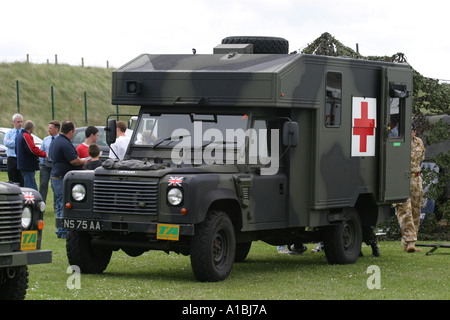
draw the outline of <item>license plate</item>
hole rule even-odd
[[[179,225],[159,224],[157,226],[157,239],[163,240],[167,240],[178,241],[179,239]]]
[[[102,225],[101,227],[100,221],[96,220],[73,219],[64,219],[63,222],[63,228],[68,229],[87,230],[89,231],[102,230]]]
[[[6,165],[7,163],[7,159],[3,159],[2,161],[4,162],[2,163]]]
[[[22,232],[21,241],[21,250],[36,250],[37,246],[37,241],[38,235],[37,231],[24,231]]]

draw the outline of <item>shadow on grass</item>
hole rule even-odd
[[[309,253],[302,255],[293,255],[277,254],[275,250],[273,256],[261,255],[250,255],[244,262],[234,263],[232,273],[234,279],[243,278],[264,277],[275,272],[280,273],[290,273],[314,269],[317,268],[317,273],[324,269],[332,268],[326,258],[324,253],[315,254]],[[183,283],[197,282],[192,271],[189,257],[180,256],[175,258],[175,262],[167,266],[167,261],[162,265],[157,265],[150,255],[149,256],[138,258],[141,259],[135,266],[129,265],[125,266],[116,264],[112,258],[110,265],[102,275],[103,276],[119,279],[124,279],[162,281],[175,281]],[[145,264],[147,259],[153,263]],[[356,262],[366,258],[362,257]],[[157,257],[160,260],[165,258]]]

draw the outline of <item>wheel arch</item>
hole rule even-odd
[[[230,218],[236,230],[242,228],[242,214],[240,204],[238,199],[235,193],[228,189],[214,189],[206,193],[202,198],[201,204],[199,203],[198,209],[199,214],[197,222],[202,222],[205,218],[208,211],[213,210],[217,210],[224,211]]]

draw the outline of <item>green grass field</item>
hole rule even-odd
[[[243,263],[236,263],[229,278],[224,281],[216,283],[200,283],[195,280],[191,269],[189,257],[170,253],[151,251],[134,258],[128,256],[122,251],[114,252],[110,264],[104,273],[99,275],[81,275],[78,282],[71,271],[67,271],[68,265],[65,248],[65,240],[57,239],[55,235],[55,216],[52,205],[48,205],[44,220],[45,224],[42,248],[53,250],[53,262],[49,264],[35,265],[29,266],[29,286],[26,299],[31,300],[222,300],[334,300],[338,299],[365,300],[413,300],[417,299],[446,300],[450,299],[450,275],[449,264],[450,252],[444,248],[438,250],[428,257],[424,254],[430,249],[425,247],[423,253],[402,253],[400,241],[380,241],[381,258],[370,257],[370,247],[363,245],[364,257],[358,259],[357,263],[352,265],[329,265],[323,252],[314,254],[310,251],[316,244],[308,244],[308,252],[301,256],[293,256],[277,253],[276,247],[260,242],[254,242],[247,260]],[[368,289],[377,283],[372,279],[379,274],[380,288]],[[368,272],[370,266],[377,266],[380,273]],[[7,176],[4,172],[0,174],[0,181],[7,181]],[[52,203],[53,196],[50,190],[48,203]]]

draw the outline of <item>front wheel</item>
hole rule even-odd
[[[221,211],[210,211],[207,215],[205,221],[195,227],[195,233],[191,245],[190,257],[192,269],[195,277],[198,281],[207,282],[215,282],[223,280],[227,278],[231,271],[235,257],[235,251],[236,247],[234,229],[230,219],[227,214]]]
[[[0,268],[0,300],[24,300],[28,286],[28,270],[27,266],[18,266],[20,267],[4,268]]]
[[[324,230],[324,249],[327,259],[330,264],[350,264],[355,263],[358,258],[361,249],[362,239],[362,228],[360,218],[356,210],[351,210],[343,222],[339,225],[326,227]]]
[[[92,236],[87,232],[74,230],[70,230],[67,235],[66,244],[67,257],[70,265],[77,265],[80,269],[81,273],[92,274],[102,273],[106,268],[111,258],[112,250],[106,247],[96,246],[92,245],[91,242]]]

